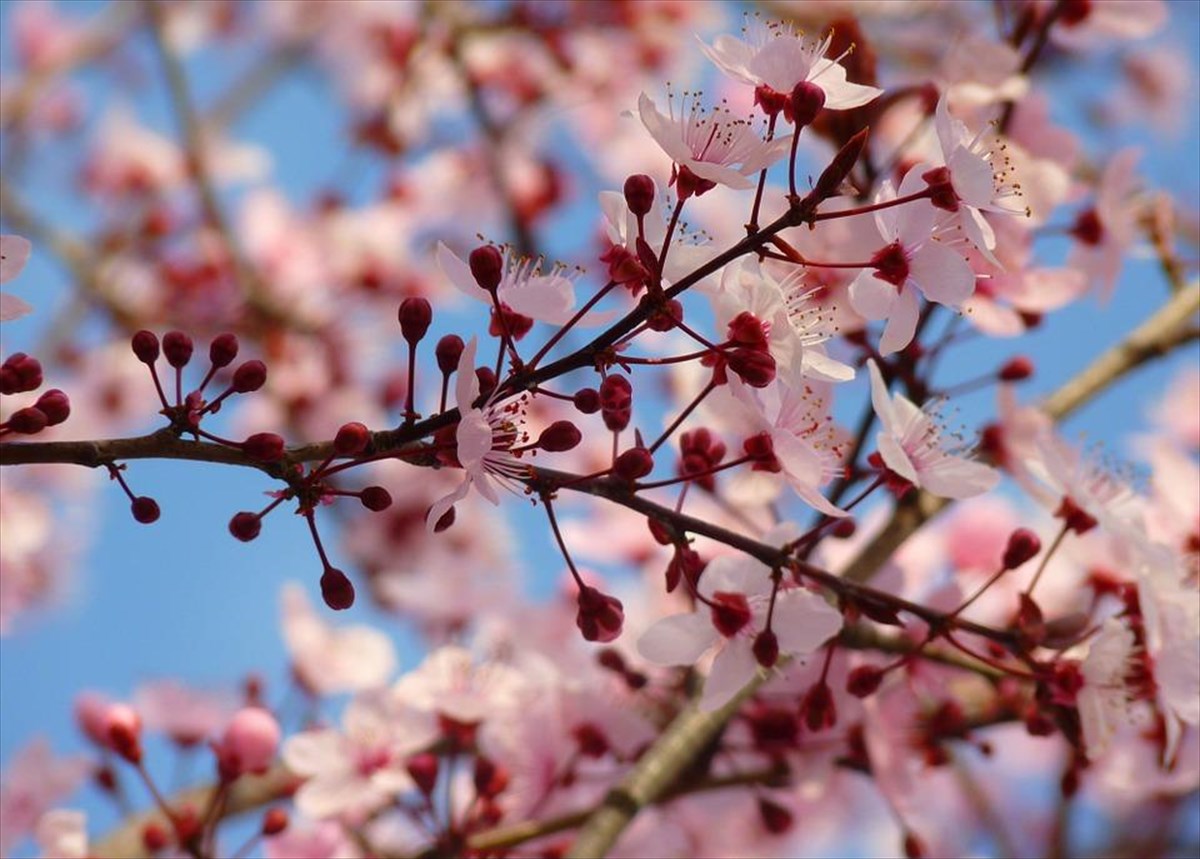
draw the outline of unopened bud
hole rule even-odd
[[[755,639],[752,646],[753,653],[759,665],[765,668],[771,668],[777,663],[780,652],[780,648],[776,634],[771,630],[764,630]]]
[[[440,761],[437,755],[427,752],[414,755],[408,760],[406,768],[419,790],[427,796],[432,794],[437,784],[440,767]]]
[[[549,452],[565,452],[574,449],[580,442],[582,437],[579,429],[572,422],[565,420],[560,420],[554,422],[541,433],[538,440],[538,447]]]
[[[333,446],[336,454],[340,456],[356,456],[364,450],[370,441],[370,432],[366,426],[359,422],[349,422],[340,427],[334,439]]]
[[[381,486],[368,486],[363,489],[360,494],[360,501],[364,507],[373,512],[381,512],[391,506],[393,500],[389,492]]]
[[[160,518],[160,510],[159,506],[155,500],[147,496],[140,496],[133,499],[131,506],[131,511],[134,518],[137,522],[144,524],[150,524],[156,521]]]
[[[608,643],[618,638],[622,630],[624,617],[622,603],[614,597],[602,593],[592,586],[581,587],[578,597],[578,607],[576,623],[586,641]]]
[[[504,260],[500,251],[492,245],[486,245],[475,249],[470,253],[468,262],[471,273],[479,286],[490,293],[496,291],[502,281],[504,272]]]
[[[884,676],[881,670],[873,666],[863,665],[852,670],[847,676],[846,691],[855,697],[864,698],[872,694],[879,688]]]
[[[999,371],[998,377],[1001,381],[1010,382],[1022,381],[1031,377],[1034,371],[1034,366],[1032,360],[1025,356],[1017,356],[1008,361]]]
[[[267,377],[267,367],[261,360],[251,360],[240,365],[234,373],[232,381],[232,387],[238,393],[248,393],[256,391],[264,385]]]
[[[399,308],[398,317],[403,337],[410,346],[418,343],[424,338],[432,320],[432,309],[429,301],[422,297],[411,297],[404,299]]]
[[[341,571],[332,567],[327,567],[321,576],[320,585],[323,599],[330,608],[336,611],[345,610],[352,606],[355,600],[355,590],[347,576]]]
[[[264,814],[262,822],[261,831],[263,835],[269,837],[277,835],[284,831],[289,826],[289,817],[286,810],[278,807],[270,809]]]
[[[229,522],[229,532],[237,539],[243,542],[250,542],[258,536],[261,530],[261,517],[255,513],[243,511],[235,514]]]
[[[231,333],[225,333],[218,336],[211,342],[209,354],[210,361],[214,367],[222,368],[232,363],[239,351],[239,343],[237,337]]]
[[[49,423],[48,416],[36,406],[28,406],[20,409],[13,413],[7,423],[10,430],[19,434],[31,435],[41,432]]]
[[[654,464],[653,455],[644,447],[635,447],[621,453],[614,462],[613,471],[616,476],[628,482],[633,482],[647,475],[653,470]]]
[[[190,362],[194,349],[193,340],[186,334],[179,331],[172,331],[164,335],[162,342],[163,354],[170,366],[177,368],[182,368]]]
[[[776,362],[768,351],[750,348],[740,347],[727,353],[728,367],[744,382],[752,387],[763,388],[770,384],[776,377]]]
[[[576,392],[573,397],[573,402],[577,410],[584,414],[593,414],[601,408],[600,394],[595,388],[584,388]]]
[[[242,444],[243,451],[251,458],[263,462],[275,462],[282,458],[284,450],[284,441],[282,437],[274,433],[265,432],[255,434],[247,438]]]
[[[1009,570],[1017,568],[1038,555],[1041,549],[1040,538],[1031,530],[1024,528],[1018,528],[1010,535],[1002,560],[1004,570]]]
[[[63,422],[70,416],[70,402],[68,396],[62,391],[58,389],[50,389],[41,394],[34,406],[46,416],[46,426],[53,426]]]
[[[465,346],[464,342],[460,336],[453,334],[447,334],[439,340],[435,349],[436,360],[440,371],[444,374],[449,374],[455,371]]]
[[[643,216],[651,212],[656,196],[656,186],[652,178],[644,174],[636,174],[628,177],[624,184],[624,196],[628,207],[635,216]]]
[[[619,375],[609,375],[602,382],[599,390],[601,411],[605,425],[610,431],[619,432],[627,427],[632,415],[632,386],[626,377]]]
[[[792,118],[797,128],[811,125],[824,106],[826,99],[824,91],[820,86],[806,81],[800,81],[793,89],[791,95],[791,108]]]
[[[138,360],[149,365],[154,363],[160,355],[160,346],[158,337],[152,332],[147,330],[140,330],[131,337],[131,347]]]

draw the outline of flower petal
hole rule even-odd
[[[874,270],[863,269],[849,286],[850,301],[855,311],[869,320],[876,320],[885,318],[890,314],[899,294],[895,286],[874,276]]]
[[[973,293],[975,285],[975,273],[961,254],[939,242],[931,240],[912,256],[910,263],[910,280],[916,283],[928,299],[951,307],[957,307]]]
[[[892,308],[891,313],[880,340],[880,354],[885,355],[893,353],[907,346],[913,339],[919,314],[919,302],[915,291],[911,286],[900,293]]]
[[[753,654],[751,640],[746,636],[739,636],[726,642],[714,659],[711,671],[707,679],[698,705],[700,710],[710,712],[718,709],[736,696],[738,692],[752,680],[758,670],[758,663]]]
[[[791,654],[800,655],[814,652],[830,638],[839,632],[843,624],[843,615],[818,595],[800,587],[782,591],[777,595],[773,625],[773,629],[777,636],[781,652]]]
[[[660,665],[693,665],[705,651],[715,643],[718,634],[707,617],[697,612],[673,615],[660,619],[643,633],[637,644],[638,653],[648,661]]]
[[[29,240],[21,236],[8,234],[10,235],[0,235],[0,284],[6,283],[16,277],[25,266],[31,253],[32,246]]]

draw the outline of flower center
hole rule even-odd
[[[751,610],[747,599],[744,594],[728,592],[716,592],[713,597],[711,614],[714,626],[725,638],[731,638],[749,623],[751,618]]]
[[[902,244],[896,241],[878,251],[870,260],[871,266],[875,269],[874,277],[902,288],[908,278],[910,270],[908,257]]]

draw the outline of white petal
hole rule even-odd
[[[961,499],[975,496],[991,490],[999,481],[1000,475],[998,471],[979,462],[952,456],[946,456],[930,466],[923,467],[919,474],[919,485],[936,496],[953,499]]]
[[[669,616],[661,619],[646,630],[637,642],[637,649],[641,656],[650,662],[661,665],[693,665],[705,651],[715,643],[718,635],[707,616],[697,612]]]
[[[684,163],[693,155],[684,142],[678,126],[668,117],[659,112],[654,102],[643,92],[639,98],[639,115],[644,125],[658,145],[677,163]]]
[[[473,336],[466,344],[460,356],[455,383],[455,390],[456,404],[462,415],[473,408],[473,404],[479,393],[479,383],[475,373],[475,359],[477,347],[477,338]]]
[[[440,520],[453,505],[464,498],[469,490],[472,481],[469,473],[460,485],[450,493],[434,502],[426,516],[426,525],[427,533],[432,535],[437,524]]]
[[[493,438],[492,429],[481,410],[471,409],[462,414],[456,430],[457,456],[464,469],[474,477],[482,469],[484,458],[492,450]]]
[[[373,788],[369,782],[352,773],[347,772],[328,777],[312,779],[301,786],[295,796],[295,804],[303,814],[314,819],[321,819],[335,816],[347,811],[369,811],[382,804],[385,797]]]
[[[728,592],[739,593],[749,596],[769,593],[771,586],[770,571],[767,566],[748,556],[742,555],[731,556],[723,555],[712,560],[705,569],[700,581],[700,593],[711,599],[716,592]]]
[[[747,65],[754,55],[754,48],[736,37],[723,33],[715,38],[712,47],[701,41],[701,50],[718,68],[738,81],[751,85],[755,85],[760,82],[748,72]]]
[[[890,432],[894,432],[896,424],[896,418],[891,397],[883,380],[882,375],[874,359],[870,359],[867,361],[870,379],[872,405],[884,428]]]
[[[994,179],[991,165],[980,156],[960,147],[953,152],[948,159],[947,165],[951,173],[951,183],[956,193],[968,206],[979,207],[989,205],[994,195]]]
[[[835,383],[854,380],[856,374],[854,368],[828,356],[821,348],[807,347],[801,352],[801,374],[811,379]]]
[[[340,733],[332,729],[310,730],[292,736],[284,744],[282,756],[284,762],[290,770],[300,775],[311,775],[338,770],[348,766],[347,759],[344,749],[344,741]]]
[[[907,454],[896,437],[889,433],[880,431],[877,436],[876,442],[878,450],[887,467],[913,484],[921,485],[916,470]]]
[[[30,313],[33,308],[28,303],[16,296],[6,293],[0,292],[0,322],[13,320],[24,316]]]
[[[715,163],[695,160],[689,157],[678,163],[686,165],[696,176],[736,190],[745,190],[754,187],[754,183],[738,170]]]
[[[841,630],[843,623],[843,615],[818,595],[803,589],[790,589],[777,594],[773,626],[782,652],[799,655],[812,653]]]
[[[974,290],[976,276],[967,261],[956,251],[937,241],[929,241],[910,259],[910,280],[917,282],[927,299],[952,307],[958,307]]]
[[[729,701],[748,683],[753,679],[758,668],[758,663],[753,654],[751,640],[746,636],[739,636],[726,642],[714,659],[711,671],[707,679],[698,705],[700,710],[710,712],[718,709]]]
[[[863,269],[850,284],[849,293],[852,306],[856,312],[870,320],[884,319],[890,314],[899,294],[896,286],[876,277],[873,270]]]
[[[29,240],[21,236],[8,234],[10,235],[0,235],[0,284],[6,283],[16,277],[25,266],[30,255],[32,246]]]
[[[444,243],[439,241],[436,250],[436,259],[441,270],[456,288],[473,299],[490,303],[490,296],[478,285],[470,271],[469,266],[448,248]]]
[[[885,355],[893,353],[907,346],[913,339],[919,314],[919,303],[915,289],[910,285],[900,293],[892,309],[880,341],[880,354]]]
[[[560,325],[568,321],[572,316],[575,303],[574,289],[571,280],[561,275],[532,276],[525,282],[502,291],[500,298],[515,311],[533,319]]]

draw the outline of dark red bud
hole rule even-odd
[[[786,807],[765,798],[760,798],[758,802],[758,808],[761,820],[765,829],[771,834],[780,835],[790,831],[794,824],[794,819],[792,814]]]
[[[185,333],[178,331],[171,331],[164,335],[162,342],[163,354],[170,366],[177,368],[182,368],[188,364],[194,351],[194,345],[192,339]]]
[[[846,690],[849,694],[859,698],[864,698],[874,693],[879,687],[885,674],[879,669],[873,666],[864,665],[853,669],[847,677]]]
[[[541,432],[537,443],[540,448],[549,452],[564,452],[574,449],[580,442],[582,437],[579,429],[572,422],[565,420],[558,420]]]
[[[764,630],[755,639],[752,646],[753,652],[758,664],[766,668],[771,668],[777,663],[780,651],[777,635],[771,630]]]
[[[1021,381],[1029,378],[1033,375],[1034,367],[1032,360],[1024,356],[1017,356],[1006,363],[999,371],[998,377],[1001,381],[1010,382]]]
[[[427,796],[432,794],[437,784],[440,767],[440,761],[437,755],[428,752],[415,755],[408,760],[406,768],[419,790]]]
[[[399,308],[398,316],[403,338],[411,345],[417,345],[425,336],[432,320],[432,309],[429,301],[422,297],[412,297],[404,299]]]
[[[762,322],[753,314],[744,310],[732,319],[727,327],[727,338],[736,345],[756,349],[766,349],[768,345],[768,340],[763,328]]]
[[[41,394],[35,405],[46,417],[47,421],[46,426],[52,426],[57,425],[65,421],[70,416],[70,402],[68,396],[62,391],[58,389],[50,389]]]
[[[468,262],[471,273],[479,286],[489,292],[494,292],[502,282],[504,271],[504,260],[502,254],[495,246],[486,245],[475,249],[470,253]]]
[[[607,428],[612,431],[619,432],[627,427],[632,415],[632,386],[626,377],[619,375],[609,375],[602,381],[599,391],[602,417]]]
[[[838,520],[830,530],[830,535],[835,538],[840,539],[847,539],[853,536],[857,529],[856,521],[853,518],[847,517]]]
[[[592,586],[581,587],[578,597],[578,608],[576,622],[585,640],[604,643],[610,642],[618,638],[622,630],[624,617],[622,603],[614,597],[602,593]]]
[[[823,681],[812,686],[805,695],[800,708],[801,717],[810,731],[817,732],[833,727],[837,721],[836,705],[830,687]]]
[[[233,374],[232,387],[238,393],[247,393],[256,391],[264,385],[267,377],[267,367],[261,360],[251,360],[240,365]]]
[[[665,332],[673,330],[683,319],[684,315],[683,304],[677,299],[670,299],[662,304],[659,298],[652,298],[656,301],[660,301],[659,305],[653,309],[646,319],[646,324],[649,329],[658,332]],[[645,297],[651,300],[651,295]]]
[[[386,489],[380,486],[368,486],[361,491],[360,498],[361,502],[364,507],[373,512],[380,512],[391,506],[392,502],[392,498]]]
[[[154,854],[165,850],[170,843],[170,837],[166,828],[161,824],[155,821],[150,821],[143,826],[141,832],[142,843],[147,852]]]
[[[791,93],[791,109],[793,121],[798,128],[810,125],[824,107],[826,99],[824,91],[820,86],[806,81],[800,81],[793,89]]]
[[[159,339],[154,333],[147,330],[140,330],[131,337],[131,347],[138,360],[149,365],[156,361],[160,353]]]
[[[730,638],[736,634],[752,620],[752,613],[747,599],[744,594],[732,592],[718,592],[713,595],[711,610],[711,619],[714,626],[723,636]]]
[[[24,353],[18,352],[9,356],[0,367],[0,394],[9,395],[35,390],[43,383],[43,375],[40,362]]]
[[[481,755],[476,758],[473,775],[473,781],[477,794],[483,798],[492,798],[503,792],[507,788],[510,778],[506,770],[489,758]]]
[[[776,362],[769,352],[763,350],[740,347],[727,353],[728,367],[748,385],[758,388],[767,387],[776,377]]]
[[[277,835],[285,830],[289,824],[289,816],[286,810],[277,807],[268,810],[263,816],[261,831],[263,835],[269,837]]]
[[[1018,528],[1010,536],[1003,557],[1003,568],[1008,570],[1017,568],[1038,555],[1041,549],[1041,542],[1037,534],[1026,528]]]
[[[9,417],[8,426],[10,430],[19,434],[33,435],[41,431],[49,424],[48,416],[35,406],[20,408]]]
[[[480,394],[485,397],[489,397],[496,388],[498,383],[495,372],[490,367],[480,367],[475,370],[475,374],[479,384],[480,390]]]
[[[275,433],[265,432],[255,434],[247,438],[242,445],[243,450],[250,458],[264,462],[275,462],[282,458],[284,450],[284,439]]]
[[[628,177],[624,184],[624,195],[627,205],[632,213],[637,216],[643,216],[651,212],[656,196],[656,185],[652,178],[644,174],[636,174]]]
[[[133,499],[131,506],[131,511],[135,520],[143,524],[150,524],[158,520],[160,516],[160,510],[159,506],[154,499],[147,496],[140,496]]]
[[[370,441],[370,432],[366,426],[359,422],[349,422],[340,427],[334,439],[333,445],[335,453],[340,456],[356,456],[364,450]]]
[[[753,470],[765,471],[773,473],[780,471],[782,467],[774,453],[772,436],[764,431],[743,441],[743,449],[746,454],[754,458]]]
[[[444,374],[450,374],[456,370],[462,353],[465,347],[464,342],[460,336],[453,334],[449,334],[444,336],[439,340],[435,349],[436,360],[440,371]]]
[[[600,394],[595,388],[585,388],[576,392],[573,397],[573,402],[577,410],[584,414],[593,414],[601,408]]]
[[[234,515],[229,524],[229,531],[235,538],[243,542],[250,542],[258,536],[261,530],[261,517],[255,513],[243,511]]]
[[[341,571],[332,567],[327,567],[322,574],[320,581],[322,596],[327,606],[336,611],[345,610],[353,605],[355,598],[355,590],[348,577]]]
[[[214,367],[220,368],[230,365],[239,352],[239,341],[233,333],[225,333],[218,336],[211,342],[209,351],[210,361]]]
[[[625,451],[618,456],[613,466],[614,474],[623,480],[633,482],[647,475],[653,470],[654,464],[653,456],[648,449],[641,447],[636,447]]]
[[[856,134],[842,147],[819,177],[808,199],[816,203],[838,194],[844,181],[857,163],[866,145],[869,129],[865,128]]]

